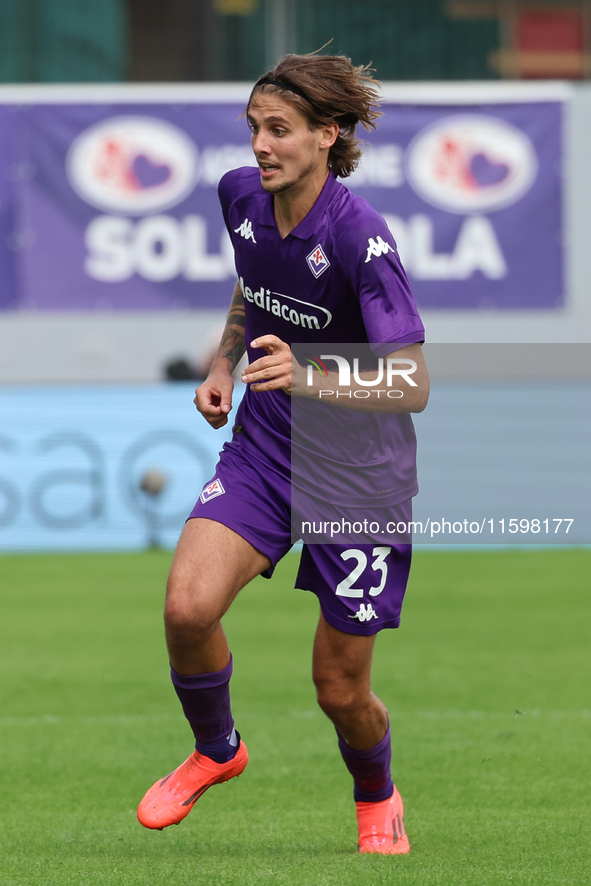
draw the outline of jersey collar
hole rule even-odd
[[[301,222],[292,230],[288,236],[293,236],[301,240],[305,240],[312,236],[320,221],[338,186],[338,183],[331,170],[321,192],[312,208]],[[273,195],[266,194],[266,201],[264,206],[262,223],[266,226],[276,227],[275,219],[273,209]]]

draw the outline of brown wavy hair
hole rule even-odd
[[[344,56],[324,56],[313,53],[305,55],[288,54],[277,65],[257,81],[250,96],[246,113],[254,96],[259,92],[275,93],[295,107],[307,120],[311,131],[335,121],[340,129],[335,143],[329,151],[328,163],[336,177],[348,177],[356,168],[362,155],[360,141],[356,136],[356,126],[360,123],[368,131],[376,128],[376,120],[383,114],[379,109],[379,81],[371,77],[374,72],[369,65],[355,67],[349,58]]]

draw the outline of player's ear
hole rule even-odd
[[[332,147],[336,141],[339,133],[339,126],[335,122],[322,127],[322,133],[320,147],[324,149]]]

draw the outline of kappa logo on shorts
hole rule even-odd
[[[361,602],[358,612],[348,617],[353,618],[357,618],[361,624],[374,618],[378,619],[378,616],[371,603],[366,604]]]
[[[216,478],[210,483],[204,487],[200,495],[200,499],[204,504],[211,499],[216,497],[225,493],[225,490],[220,480]]]
[[[317,278],[328,268],[330,264],[320,244],[319,243],[307,257],[307,262],[310,269],[316,278]]]

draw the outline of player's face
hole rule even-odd
[[[252,135],[251,140],[254,153],[259,165],[262,187],[273,195],[292,190],[296,191],[316,177],[326,178],[328,151],[338,132],[337,127],[324,127],[311,131],[307,120],[295,107],[275,95],[258,93],[251,101],[247,116]]]

